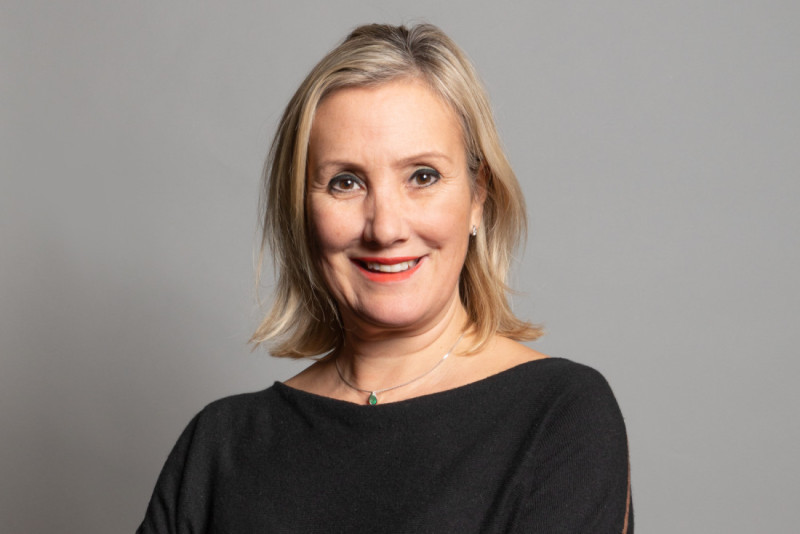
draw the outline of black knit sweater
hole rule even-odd
[[[211,404],[195,417],[183,433],[163,468],[139,533],[214,533],[403,532],[467,533],[472,532],[615,533],[634,532],[630,507],[628,453],[624,423],[613,395],[604,378],[593,369],[562,359],[551,358],[526,363],[472,384],[439,393],[377,406],[357,405],[307,393],[277,383],[264,391],[230,397]]]

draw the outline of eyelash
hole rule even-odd
[[[342,174],[333,177],[328,186],[330,191],[335,192],[345,193],[354,191],[358,189],[363,188],[364,184],[359,178],[351,174]],[[437,170],[428,167],[417,169],[411,176],[408,181],[417,181],[421,177],[426,176],[430,177],[430,182],[421,184],[417,182],[414,186],[418,188],[426,188],[431,186],[438,182],[441,176]],[[340,186],[345,182],[349,183],[351,187],[343,188]],[[359,186],[357,188],[352,186]]]

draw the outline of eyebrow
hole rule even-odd
[[[416,154],[401,159],[394,163],[394,168],[405,168],[424,161],[433,159],[443,160],[448,163],[452,163],[451,158],[443,153],[435,151],[429,151]],[[323,170],[331,167],[338,168],[351,168],[357,170],[362,170],[362,165],[353,162],[348,160],[342,160],[334,159],[332,160],[323,160],[320,164],[316,166],[318,170]]]

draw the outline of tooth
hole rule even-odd
[[[395,273],[404,271],[409,269],[415,265],[417,261],[413,260],[412,261],[408,261],[390,265],[382,264],[375,262],[367,262],[366,265],[369,270],[387,273]]]
[[[409,267],[409,262],[402,262],[400,263],[395,265],[393,271],[394,272],[399,272],[407,270]]]

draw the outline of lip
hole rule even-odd
[[[394,257],[390,258],[384,257],[361,257],[351,258],[351,262],[363,273],[366,278],[372,281],[385,283],[402,281],[411,277],[420,267],[423,264],[425,256],[411,256],[407,257]],[[414,261],[418,262],[412,267],[404,271],[394,273],[378,272],[368,270],[365,266],[366,263],[377,263],[383,265],[393,265],[404,262]]]

